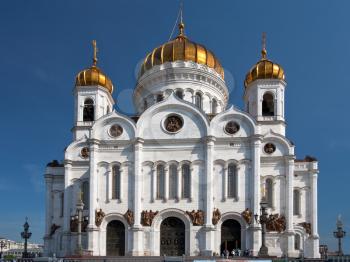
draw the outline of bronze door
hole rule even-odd
[[[241,226],[238,221],[231,219],[224,221],[221,227],[221,255],[225,249],[226,249],[231,253],[233,249],[241,249]]]
[[[125,252],[125,228],[123,223],[119,221],[115,220],[110,222],[107,226],[107,238],[106,242],[107,253],[106,251],[107,256],[124,256]]]
[[[169,217],[164,220],[161,225],[160,230],[160,254],[161,256],[165,255],[170,256],[182,256],[185,252],[185,226],[183,222],[179,219],[175,217]]]

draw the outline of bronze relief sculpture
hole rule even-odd
[[[101,225],[102,221],[105,216],[105,214],[102,210],[102,209],[98,210],[95,210],[95,224],[98,228]]]
[[[311,223],[303,222],[298,224],[298,225],[302,226],[305,230],[307,234],[311,235],[312,232],[311,227]]]
[[[84,159],[89,157],[89,148],[87,147],[85,147],[81,149],[81,157],[84,158]]]
[[[200,210],[195,211],[195,210],[190,211],[192,212],[186,211],[186,213],[190,218],[194,226],[200,226],[204,224],[204,211]]]
[[[280,233],[284,231],[286,228],[286,220],[284,216],[283,215],[275,214],[270,214],[267,220],[266,227],[267,231],[276,231]]]
[[[141,217],[141,224],[144,226],[151,226],[154,218],[159,212],[158,211],[154,212],[151,209],[150,211],[144,210],[143,212],[142,210]]]
[[[213,214],[212,217],[212,224],[215,225],[218,223],[221,218],[221,214],[218,208],[214,208]]]
[[[183,121],[179,116],[175,115],[171,115],[165,120],[164,124],[165,128],[168,132],[172,132],[173,133],[179,131],[183,126]]]
[[[133,213],[129,208],[124,215],[123,215],[130,227],[131,226],[134,224],[134,215]]]
[[[241,214],[244,219],[246,222],[246,223],[250,225],[253,221],[253,215],[252,211],[248,208],[246,208]]]
[[[276,146],[275,145],[271,143],[267,143],[266,145],[265,143],[264,149],[265,153],[270,154],[274,153],[276,149]]]

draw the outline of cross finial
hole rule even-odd
[[[266,32],[263,32],[262,35],[262,52],[261,50],[262,55],[262,59],[266,59],[267,52],[266,47]]]
[[[184,28],[185,26],[183,22],[183,0],[181,0],[180,3],[180,11],[179,9],[180,22],[178,26],[179,28],[180,33],[179,34],[180,36],[184,36]]]
[[[93,49],[93,66],[96,66],[97,64],[98,59],[97,58],[97,54],[98,50],[97,47],[96,40],[94,40],[92,41]]]

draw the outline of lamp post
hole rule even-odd
[[[336,225],[337,226],[337,230],[333,232],[334,237],[338,239],[338,256],[342,256],[343,255],[342,246],[342,238],[344,238],[346,234],[346,233],[343,229],[343,224],[341,220],[341,216],[339,214]]]
[[[80,192],[77,204],[76,205],[76,214],[75,219],[76,217],[78,221],[77,230],[77,239],[76,254],[79,256],[81,256],[83,252],[82,243],[82,238],[81,234],[82,230],[82,220],[84,204],[82,200],[82,196],[83,194],[84,193]]]
[[[26,221],[24,225],[23,224],[24,230],[25,231],[21,232],[21,236],[24,240],[25,241],[24,244],[24,251],[22,255],[23,258],[28,258],[27,246],[27,242],[30,237],[31,237],[32,233],[30,232],[29,231],[29,225],[27,221],[28,219],[26,216]]]
[[[3,240],[1,240],[0,243],[0,251],[1,249],[0,256],[0,260],[2,258],[3,250],[3,248],[7,248],[7,245],[5,241]]]
[[[268,218],[268,214],[266,210],[267,210],[268,204],[265,196],[263,196],[260,203],[260,218],[258,214],[256,214],[254,215],[256,222],[261,224],[262,232],[261,237],[262,235],[262,244],[259,251],[258,256],[261,257],[268,257],[268,248],[266,245],[266,225]]]

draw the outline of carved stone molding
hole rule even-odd
[[[200,210],[195,211],[195,210],[190,211],[192,212],[186,211],[186,213],[190,218],[194,226],[199,226],[204,225],[204,211]]]
[[[144,226],[151,226],[154,218],[159,212],[157,211],[153,212],[151,209],[150,211],[144,210],[143,212],[142,210],[141,217],[141,224]]]
[[[215,225],[220,221],[221,217],[221,213],[218,208],[214,208],[212,218],[212,224]]]
[[[100,226],[102,222],[104,217],[105,217],[105,213],[101,210],[103,209],[98,209],[100,210],[95,210],[95,224],[98,228]]]
[[[246,223],[250,225],[253,221],[253,215],[252,211],[248,208],[246,208],[241,214],[243,218],[246,222]]]
[[[132,212],[129,208],[124,215],[123,215],[130,227],[131,226],[134,224],[134,215],[133,210]]]

